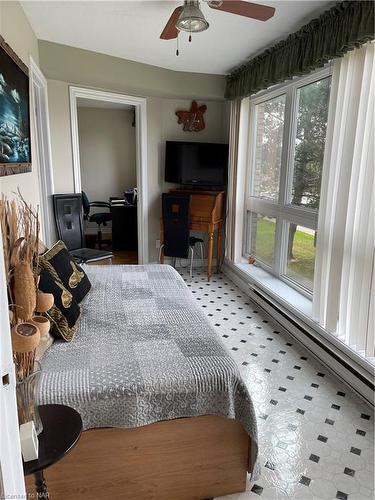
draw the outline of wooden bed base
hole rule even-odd
[[[142,427],[130,429],[108,428],[88,430],[84,432],[75,448],[62,460],[44,472],[51,500],[73,499],[79,500],[199,500],[244,491],[246,486],[246,476],[250,446],[250,439],[239,422],[215,416],[202,416],[159,422]],[[31,476],[27,480],[27,488],[29,492],[34,491]]]

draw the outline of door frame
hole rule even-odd
[[[32,130],[35,141],[35,153],[37,158],[39,187],[40,193],[41,235],[45,244],[49,247],[55,242],[55,227],[53,211],[52,198],[54,191],[53,173],[48,103],[47,81],[40,69],[34,60],[30,56],[30,84],[31,120]]]
[[[22,459],[21,454],[16,397],[16,383],[15,370],[12,353],[7,292],[3,248],[2,233],[0,229],[0,420],[1,424],[0,435],[0,492],[4,498],[26,498]]]
[[[74,86],[69,86],[72,143],[74,186],[74,191],[79,194],[82,190],[81,177],[78,122],[77,103],[78,98],[94,100],[111,103],[130,105],[135,107],[136,135],[136,171],[138,195],[137,213],[138,217],[138,263],[143,264],[148,262],[148,208],[147,163],[147,117],[146,98],[132,96],[106,91]]]

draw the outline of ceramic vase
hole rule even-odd
[[[30,322],[36,326],[39,330],[41,338],[46,336],[48,334],[51,325],[49,319],[43,316],[37,316],[33,315],[30,321]]]
[[[38,327],[34,323],[30,322],[23,322],[14,326],[11,331],[12,344],[12,348],[15,353],[29,353],[35,350],[39,343],[40,339],[40,332]]]
[[[44,313],[51,309],[54,303],[54,298],[53,294],[49,293],[45,293],[38,290],[37,295],[36,306],[35,310],[39,313]]]

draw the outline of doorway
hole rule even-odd
[[[106,102],[89,99],[77,98],[77,110],[80,156],[80,171],[82,192],[84,197],[84,205],[86,246],[93,248],[109,249],[114,252],[114,262],[129,264],[138,264],[138,258],[136,156],[135,115],[135,107],[127,104]]]
[[[146,161],[146,103],[145,99],[102,91],[75,87],[70,87],[70,94],[74,181],[75,193],[85,192],[91,205],[89,214],[86,221],[86,234],[87,244],[114,249],[114,263],[146,263],[148,259]]]

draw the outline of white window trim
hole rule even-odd
[[[54,187],[52,161],[50,125],[49,118],[48,98],[47,81],[40,69],[33,59],[30,56],[30,93],[32,128],[33,134],[35,138],[35,151],[37,159],[40,196],[40,209],[42,222],[41,227],[41,233],[43,241],[47,246],[51,246],[56,241],[54,217],[53,214],[52,195],[54,194]]]
[[[246,251],[247,241],[249,237],[247,227],[247,215],[249,211],[276,218],[275,248],[274,259],[275,264],[273,268],[259,259],[259,265],[309,298],[312,299],[312,292],[295,281],[287,277],[285,273],[286,260],[283,254],[286,247],[287,232],[285,226],[290,222],[315,230],[317,229],[318,219],[318,210],[292,205],[289,196],[293,173],[294,143],[296,121],[290,118],[295,115],[295,110],[297,106],[297,90],[316,81],[332,76],[332,65],[327,66],[306,76],[297,77],[290,81],[258,93],[250,99],[248,154],[248,162],[246,172],[243,230],[243,244],[242,251],[244,256],[248,257]],[[283,137],[283,145],[289,144],[282,151],[280,170],[279,194],[277,202],[252,196],[251,189],[253,184],[252,179],[254,175],[253,167],[256,153],[256,122],[255,117],[257,105],[282,95],[286,95]],[[280,218],[283,222],[279,222]]]

